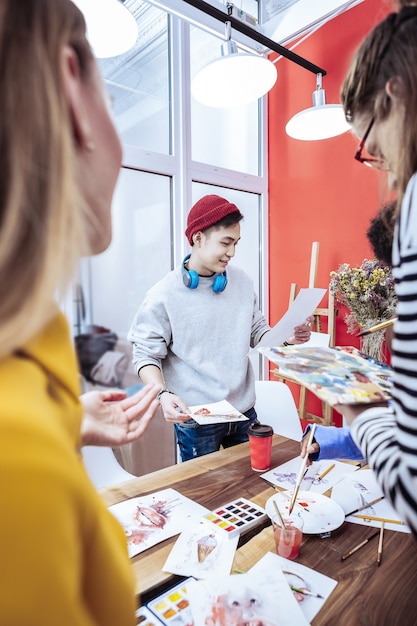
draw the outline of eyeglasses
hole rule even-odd
[[[368,156],[363,156],[362,154],[365,148],[365,145],[368,137],[374,124],[374,118],[372,118],[368,127],[359,145],[355,154],[354,158],[358,161],[369,167],[380,170],[385,171],[389,171],[389,164],[386,160],[379,158],[375,158]]]

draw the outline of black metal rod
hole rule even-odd
[[[203,0],[183,0],[183,1],[210,16],[224,23],[230,22],[234,29],[247,36],[258,43],[275,52],[315,74],[319,74],[326,75],[327,72],[323,69],[268,38],[251,27],[233,16],[226,13],[212,6]]]

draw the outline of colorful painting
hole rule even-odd
[[[128,547],[129,557],[133,556],[164,540],[180,533],[187,524],[194,521],[199,521],[203,515],[207,513],[208,509],[187,498],[174,489],[165,489],[165,490],[144,496],[130,499],[109,507],[109,511],[118,519],[125,531]]]
[[[390,398],[392,385],[391,381],[392,371],[391,367],[364,354],[354,347],[309,347],[300,345],[295,346],[268,348],[259,348],[260,352],[267,358],[278,366],[277,374],[281,373],[295,380],[306,387],[322,400],[333,406],[339,404],[350,404],[380,402]]]

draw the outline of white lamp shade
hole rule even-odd
[[[342,106],[337,104],[326,104],[318,106],[314,106],[298,113],[291,118],[286,125],[286,132],[290,137],[301,140],[318,140],[330,138],[341,134],[351,129],[351,125],[346,121]]]
[[[277,77],[277,71],[275,65],[264,57],[253,54],[239,53],[234,53],[219,58],[205,66],[193,79],[191,87],[192,94],[196,100],[207,106],[218,108],[234,107],[254,101],[266,94],[275,84]]]
[[[91,46],[96,57],[101,58],[106,58],[119,55],[129,50],[135,44],[138,34],[138,25],[132,13],[118,0],[73,0],[84,16],[87,28],[87,38]]]

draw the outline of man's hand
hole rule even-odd
[[[88,445],[117,447],[134,441],[141,437],[146,430],[158,407],[156,396],[159,387],[152,385],[146,385],[134,395],[126,398],[126,392],[120,390],[98,391],[92,391],[79,396],[85,410],[81,430],[81,446]]]
[[[313,321],[313,317],[311,316],[305,320],[304,324],[296,326],[294,329],[294,335],[287,340],[287,343],[292,344],[300,344],[304,343],[310,339],[311,333],[311,326]]]
[[[190,419],[189,411],[188,407],[184,403],[178,396],[173,393],[165,392],[160,397],[160,402],[166,421],[173,423],[181,423],[189,419]]]

